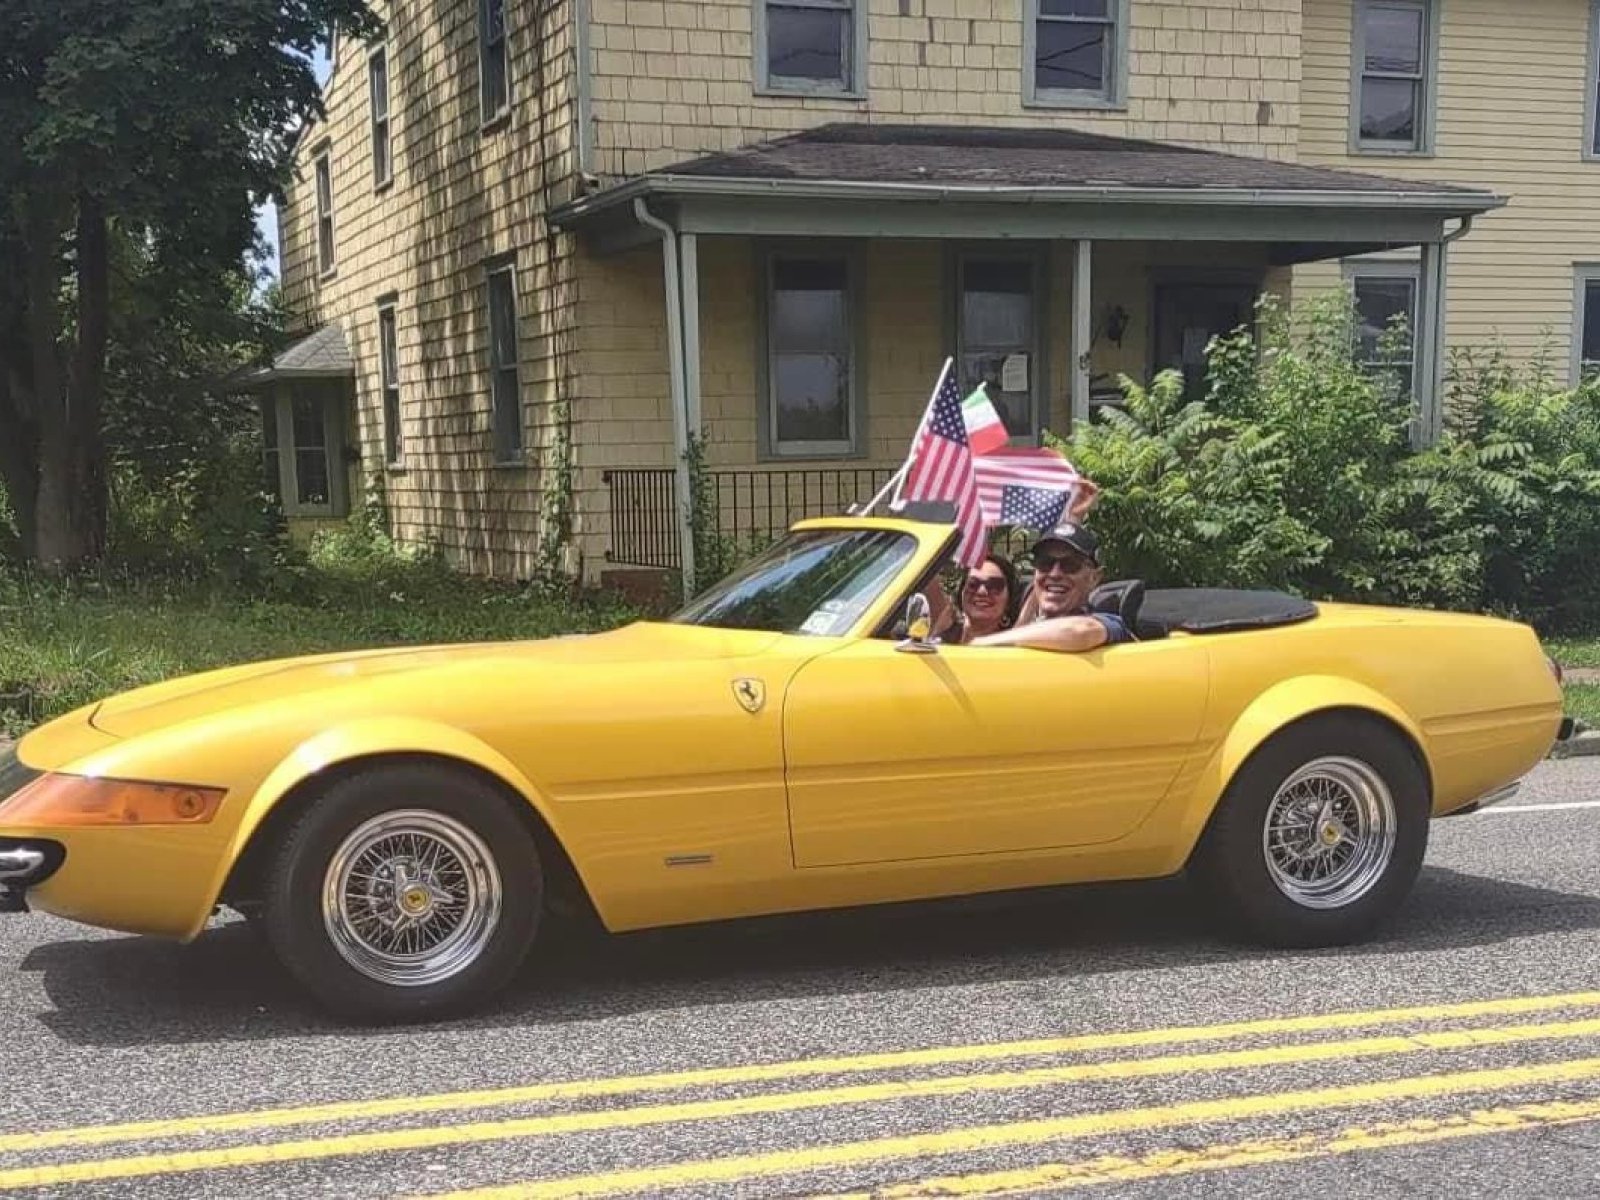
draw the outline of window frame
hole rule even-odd
[[[514,91],[511,67],[510,38],[511,28],[510,13],[511,7],[510,0],[498,0],[501,8],[501,35],[498,43],[504,89],[503,99],[497,108],[490,110],[488,90],[489,20],[490,6],[497,0],[478,0],[477,35],[478,100],[481,131],[488,132],[508,121],[514,104]]]
[[[368,57],[369,130],[371,135],[374,181],[374,191],[384,191],[393,184],[392,102],[391,62],[387,45],[379,45]],[[377,66],[382,63],[383,92],[383,112],[381,118],[378,111]]]
[[[771,96],[813,95],[844,99],[865,100],[868,96],[867,78],[869,55],[868,6],[865,0],[752,0],[754,5],[752,46],[754,91],[756,95]],[[803,8],[846,12],[850,23],[850,35],[846,47],[846,79],[838,82],[772,75],[768,55],[769,8],[774,7]]]
[[[330,142],[323,142],[313,154],[313,180],[317,274],[320,279],[330,279],[337,272],[336,231]],[[326,199],[324,193],[324,177],[326,181]]]
[[[1408,395],[1414,399],[1418,393],[1421,344],[1422,331],[1420,327],[1422,312],[1422,270],[1420,260],[1408,258],[1389,260],[1346,260],[1342,265],[1342,274],[1354,301],[1356,287],[1361,279],[1391,280],[1404,279],[1411,287],[1411,307],[1408,326],[1411,340],[1410,353],[1410,372]],[[1378,366],[1358,357],[1355,361],[1364,369]]]
[[[405,465],[405,444],[401,406],[400,377],[398,359],[398,297],[392,294],[378,299],[377,316],[381,425],[385,467],[392,469],[402,469]]]
[[[1023,103],[1025,107],[1124,111],[1128,109],[1129,87],[1129,49],[1131,38],[1131,0],[1109,0],[1110,19],[1058,17],[1041,14],[1041,0],[1024,0],[1022,61]],[[1041,20],[1068,23],[1107,24],[1112,39],[1105,88],[1099,91],[1047,88],[1038,87],[1037,74],[1038,27]]]
[[[1596,372],[1600,372],[1600,359],[1584,359],[1582,341],[1587,313],[1588,291],[1591,287],[1596,289],[1597,303],[1600,303],[1600,262],[1582,262],[1574,264],[1574,296],[1571,357],[1571,383],[1576,387],[1583,381],[1585,363],[1594,363]]]
[[[278,472],[278,503],[285,517],[292,519],[339,519],[349,515],[349,500],[345,466],[346,434],[343,409],[348,402],[329,381],[310,381],[310,400],[319,406],[322,414],[328,478],[328,503],[323,506],[299,502],[297,451],[293,431],[293,406],[299,389],[307,389],[307,383],[271,388],[262,401],[264,439],[266,407],[271,406],[277,438]]]
[[[1600,162],[1600,0],[1592,0],[1591,6],[1587,54],[1584,142],[1582,158],[1589,162]]]
[[[1008,443],[1013,446],[1037,446],[1049,422],[1049,349],[1051,317],[1050,279],[1050,246],[1045,243],[961,243],[950,248],[946,265],[947,296],[946,325],[949,345],[953,347],[954,366],[960,386],[965,389],[966,384],[959,374],[967,352],[963,316],[966,267],[973,260],[1026,262],[1032,269],[1033,315],[1029,370],[1031,428],[1027,434],[1009,436]]]
[[[1442,0],[1356,0],[1352,5],[1353,22],[1351,38],[1351,81],[1349,95],[1349,152],[1353,155],[1390,156],[1428,158],[1436,154],[1436,131]],[[1421,10],[1423,26],[1421,51],[1423,56],[1420,75],[1417,80],[1418,106],[1415,137],[1411,145],[1364,140],[1361,133],[1363,83],[1366,76],[1365,14],[1373,8],[1416,9]],[[1391,74],[1379,74],[1377,78],[1410,78]]]
[[[522,398],[520,368],[520,305],[518,301],[518,274],[514,256],[508,255],[487,260],[484,268],[486,334],[489,386],[490,435],[493,464],[498,467],[521,466],[526,464],[526,433]],[[512,344],[512,357],[509,363],[496,362],[495,315],[495,281],[500,275],[508,278]],[[515,419],[515,444],[508,450],[503,446],[498,417],[501,391],[497,383],[506,372],[510,372]]]
[[[835,460],[865,457],[866,453],[866,342],[867,330],[863,260],[860,246],[819,240],[814,242],[779,242],[762,245],[758,258],[757,329],[758,461]],[[775,350],[772,330],[774,270],[780,261],[842,262],[846,270],[846,322],[850,359],[846,372],[848,437],[840,442],[780,441],[773,361]]]

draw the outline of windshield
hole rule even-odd
[[[820,529],[792,534],[699,596],[670,620],[676,623],[823,636],[839,636],[849,631],[916,551],[917,541],[907,534],[881,530]]]

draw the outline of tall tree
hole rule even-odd
[[[333,24],[357,39],[374,36],[381,26],[363,0],[0,0],[0,246],[0,470],[26,555],[50,567],[68,566],[96,557],[104,547],[106,520],[105,382],[112,315],[114,246],[122,239],[173,276],[236,274],[255,243],[254,207],[285,184],[295,127],[323,111],[310,56]]]

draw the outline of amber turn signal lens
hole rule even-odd
[[[9,824],[59,827],[196,824],[209,822],[215,815],[225,793],[221,790],[187,786],[92,778],[62,774],[46,774],[0,805],[0,819]]]

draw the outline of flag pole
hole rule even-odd
[[[891,510],[896,509],[901,503],[901,495],[906,477],[917,450],[922,435],[943,384],[953,365],[953,356],[947,356],[916,430],[913,435],[909,452],[905,461],[890,482],[894,484],[894,491],[890,501]]]

